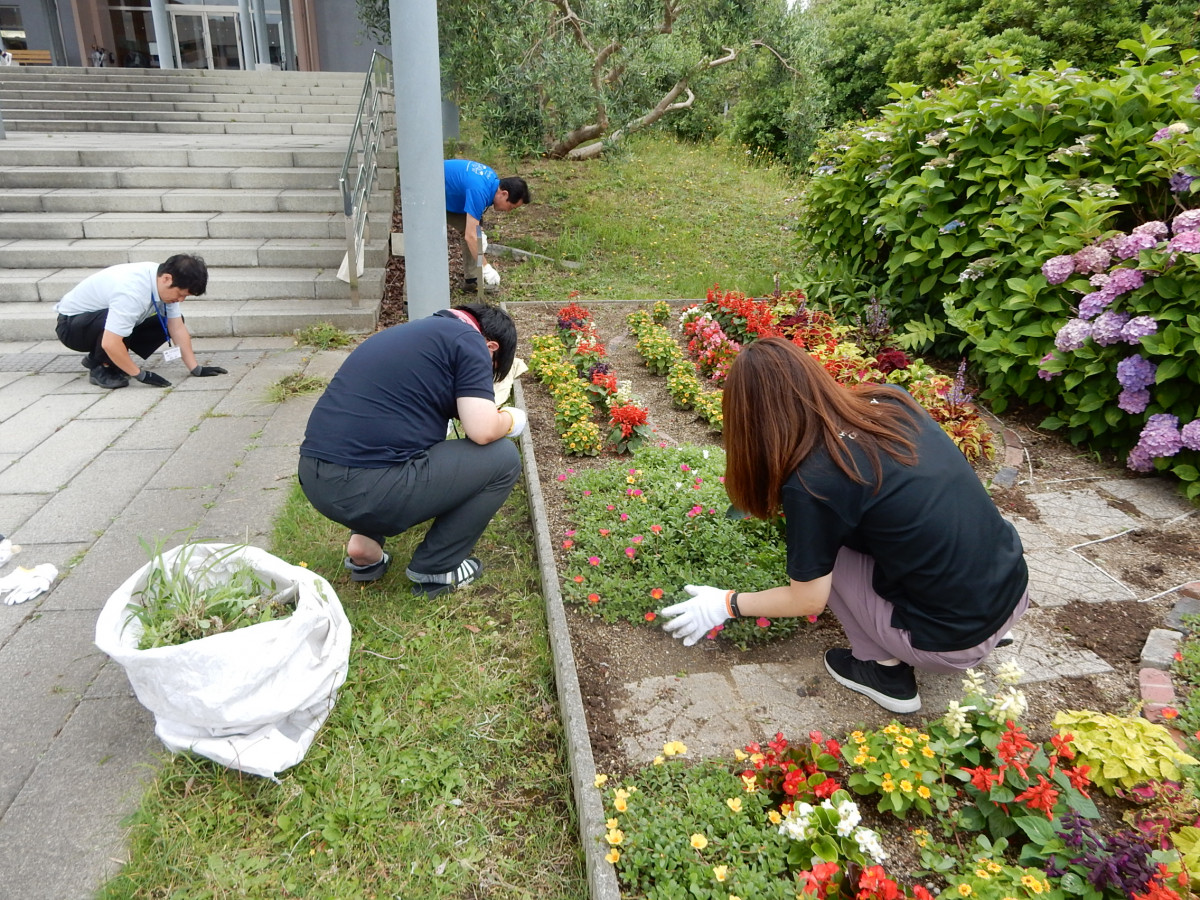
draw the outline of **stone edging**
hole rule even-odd
[[[1163,715],[1164,708],[1174,707],[1177,699],[1170,670],[1179,644],[1190,629],[1181,622],[1184,615],[1200,615],[1200,582],[1193,582],[1176,589],[1183,595],[1170,616],[1170,621],[1174,627],[1152,629],[1143,648],[1139,673],[1139,689],[1142,716],[1167,728],[1180,749],[1186,750],[1184,734],[1174,725],[1174,717],[1168,718]]]

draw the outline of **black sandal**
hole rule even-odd
[[[390,554],[384,552],[382,558],[374,563],[360,566],[353,563],[348,556],[344,561],[344,567],[350,571],[352,581],[359,582],[374,582],[385,576],[391,561]]]

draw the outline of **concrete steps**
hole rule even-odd
[[[360,307],[351,305],[349,285],[335,277],[345,252],[346,228],[338,182],[364,78],[352,73],[210,72],[203,70],[103,70],[25,67],[0,72],[0,102],[8,139],[0,143],[0,333],[8,340],[53,339],[53,303],[94,270],[121,262],[161,260],[176,252],[193,252],[205,257],[211,271],[206,295],[188,300],[184,311],[193,334],[200,336],[280,334],[322,320],[354,332],[373,331],[383,287],[395,170],[383,167],[370,203],[372,228],[365,252]]]

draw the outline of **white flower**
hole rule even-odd
[[[963,731],[969,732],[972,730],[967,718],[967,712],[975,710],[973,706],[962,706],[956,701],[950,701],[947,706],[947,711],[943,717],[942,722],[948,733],[954,738],[958,738]]]
[[[877,863],[881,863],[887,859],[889,855],[883,848],[878,835],[869,828],[858,828],[853,836],[862,853],[869,856]]]
[[[1009,690],[996,696],[989,712],[990,717],[998,721],[1006,719],[1018,720],[1026,710],[1028,705],[1025,696],[1021,691],[1011,687]]]
[[[985,683],[982,674],[972,669],[968,669],[962,682],[962,688],[964,695],[977,694],[984,692]]]
[[[996,673],[997,680],[1002,684],[1007,685],[1015,685],[1019,683],[1024,674],[1024,672],[1016,662],[1011,660],[1005,662],[997,668]]]
[[[850,835],[861,820],[861,814],[856,803],[851,800],[846,800],[838,805],[837,810],[839,817],[839,822],[836,829],[839,836],[845,837]]]

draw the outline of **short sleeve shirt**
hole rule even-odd
[[[445,160],[444,170],[446,197],[446,211],[453,213],[466,213],[479,221],[488,207],[492,205],[500,180],[496,172],[489,167],[480,163],[467,160]]]
[[[914,648],[933,651],[959,650],[975,646],[995,632],[1012,613],[1027,587],[1028,575],[1021,543],[1014,527],[1001,516],[964,455],[927,413],[915,412],[917,464],[908,467],[881,452],[882,480],[877,493],[873,484],[860,485],[845,476],[822,447],[808,456],[783,486],[783,509],[787,525],[788,575],[796,581],[809,581],[832,572],[837,553],[843,546],[871,556],[875,562],[873,589],[894,605],[892,626],[910,631]],[[867,478],[872,473],[867,456],[856,448],[852,434],[842,436]]]
[[[494,400],[492,360],[483,335],[448,311],[440,311],[434,315],[385,329],[360,344],[341,366],[310,415],[300,454],[353,468],[384,468],[414,458],[445,438],[449,420],[457,416],[457,400],[463,396]]]
[[[159,264],[154,262],[120,264],[109,267],[89,276],[65,294],[55,307],[55,312],[61,315],[72,316],[108,309],[104,329],[123,337],[128,337],[141,322],[156,314],[155,307],[168,318],[181,318],[182,312],[178,303],[164,304],[157,292],[157,272]]]

